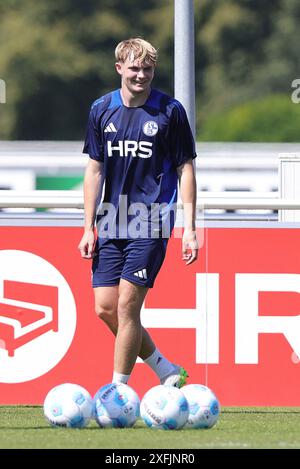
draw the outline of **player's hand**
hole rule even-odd
[[[198,243],[196,235],[196,231],[194,230],[185,229],[183,234],[182,243],[182,260],[186,261],[185,264],[188,265],[192,263],[197,260],[198,254]]]
[[[90,230],[85,232],[78,246],[78,248],[81,254],[82,258],[89,259],[93,258],[94,257],[95,237],[94,231]]]

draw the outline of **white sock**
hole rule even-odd
[[[169,375],[173,373],[176,368],[176,366],[164,357],[157,348],[156,348],[152,355],[150,355],[147,359],[143,360],[146,364],[150,366],[160,379],[162,379]]]
[[[126,375],[124,374],[118,373],[114,371],[113,374],[112,382],[115,383],[120,383],[127,384],[128,381],[130,377],[130,375]]]

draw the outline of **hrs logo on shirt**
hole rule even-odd
[[[107,152],[109,157],[113,156],[113,154],[117,154],[122,157],[125,156],[130,156],[135,157],[137,156],[141,158],[150,158],[152,155],[152,142],[144,141],[139,141],[139,142],[132,140],[119,140],[117,145],[112,146],[112,141],[107,141]]]

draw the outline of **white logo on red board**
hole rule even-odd
[[[68,284],[60,272],[51,264],[39,256],[28,252],[16,250],[1,250],[0,255],[0,355],[0,383],[18,383],[34,379],[44,374],[53,368],[63,358],[72,342],[76,326],[76,307],[74,297]]]
[[[276,299],[271,303],[272,307],[268,315],[260,315],[260,303],[259,298],[261,293],[291,293],[300,294],[300,274],[290,273],[286,274],[270,273],[240,273],[235,275],[235,364],[259,364],[259,347],[258,339],[261,334],[283,334],[293,351],[291,358],[293,363],[299,363],[300,351],[300,314],[288,316],[290,306],[284,308],[281,315],[272,314],[276,304]],[[216,273],[196,273],[196,307],[191,309],[168,309],[168,315],[164,309],[143,307],[141,317],[143,326],[147,328],[186,328],[195,329],[196,347],[195,362],[203,364],[220,364],[219,346],[220,340],[220,302],[219,291],[220,275]],[[138,362],[142,361],[138,358]]]

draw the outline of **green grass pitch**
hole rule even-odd
[[[117,449],[241,449],[254,449],[264,448],[289,449],[300,448],[300,408],[283,407],[231,407],[224,408],[215,427],[207,430],[190,430],[186,429],[174,431],[153,430],[146,427],[142,420],[138,420],[133,428],[127,429],[100,429],[94,420],[84,429],[68,429],[51,427],[44,417],[42,408],[38,406],[0,406],[0,449],[7,449]]]

